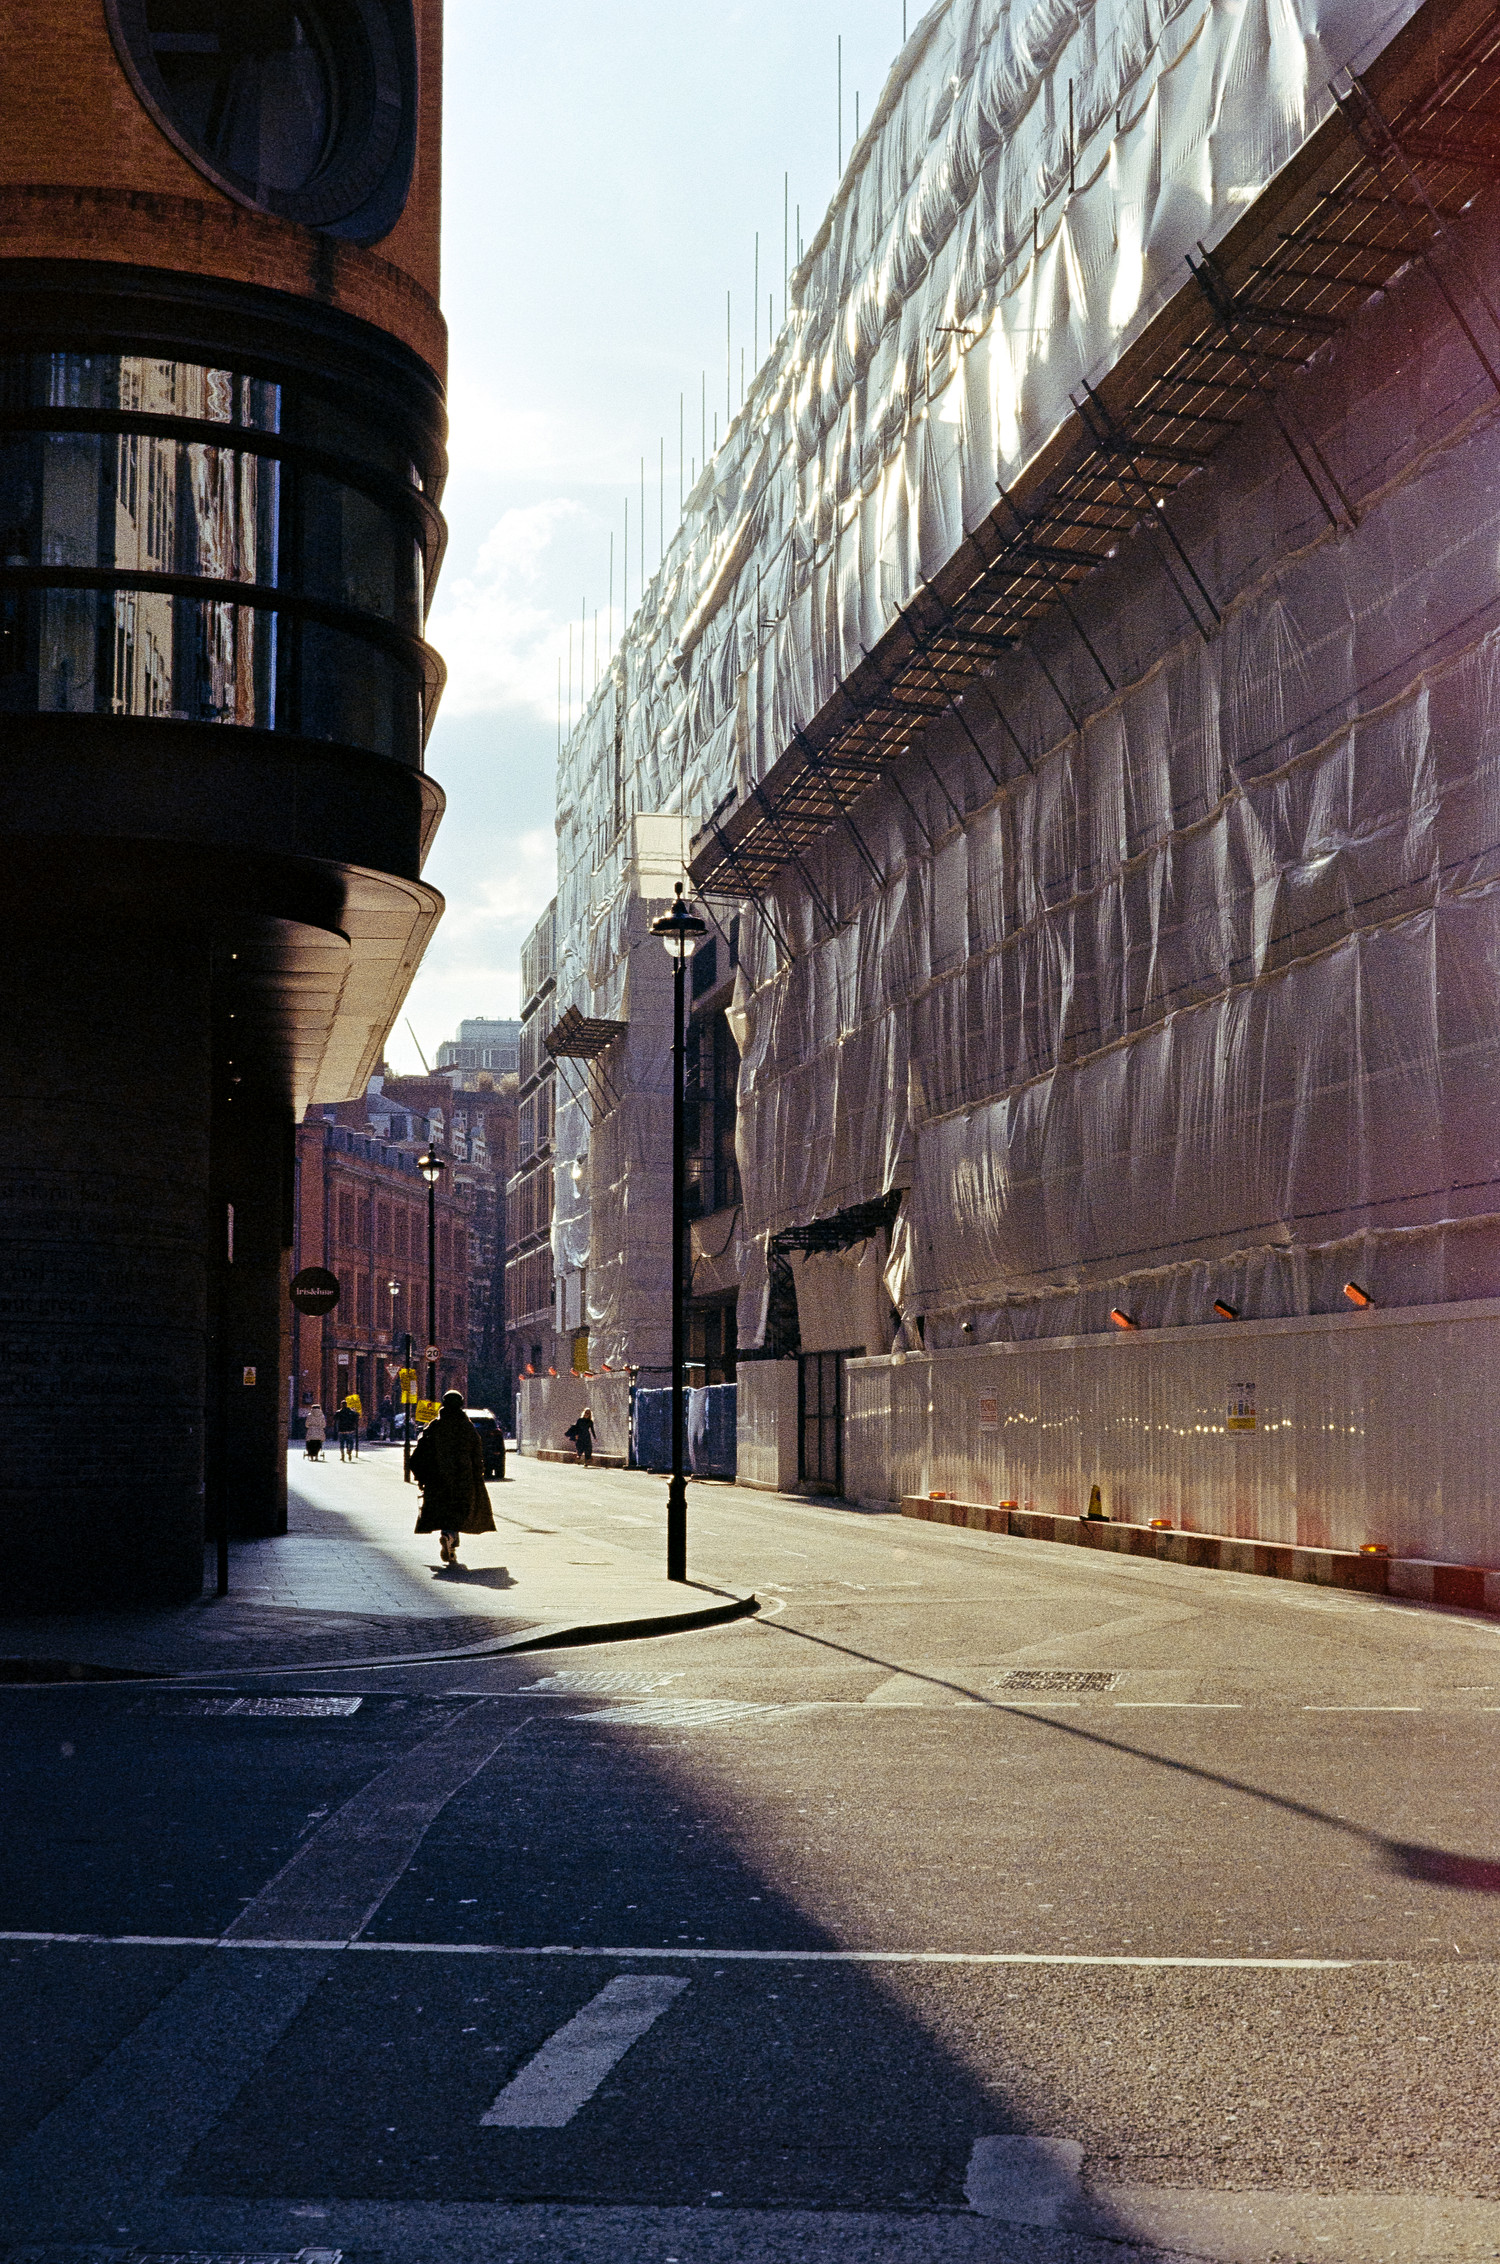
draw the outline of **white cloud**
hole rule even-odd
[[[589,484],[599,482],[628,484],[636,468],[636,425],[610,419],[611,396],[607,388],[595,403],[568,412],[502,397],[471,367],[460,367],[456,358],[448,395],[450,478],[482,477]]]
[[[521,943],[556,889],[556,844],[551,829],[527,829],[506,844],[505,855],[450,903],[389,1041],[388,1056],[392,1064],[415,1072],[420,1066],[405,1024],[412,1022],[429,1062],[442,1039],[455,1036],[461,1019],[477,1016],[516,1016],[519,1011],[519,964]]]
[[[549,721],[556,713],[558,651],[567,629],[538,593],[546,556],[561,527],[584,516],[580,503],[559,497],[506,510],[481,544],[471,575],[441,583],[428,633],[448,664],[444,708],[456,714],[486,713],[510,705],[523,705]]]

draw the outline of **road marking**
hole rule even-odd
[[[580,1722],[645,1727],[691,1728],[729,1725],[754,1719],[781,1718],[804,1710],[800,1705],[726,1700],[697,1700],[667,1696],[661,1699],[607,1704],[589,1713],[569,1715],[567,1719]]]
[[[630,1960],[752,1961],[793,1963],[916,1964],[967,1966],[1111,1967],[1338,1971],[1408,1965],[1410,1958],[1240,1957],[871,1949],[830,1949],[599,1945],[507,1945],[495,1943],[249,1938],[238,1936],[167,1937],[13,1930],[0,1932],[0,1942],[108,1947],[195,1948],[235,1951],[352,1952],[401,1955]]]
[[[1241,1702],[1142,1701],[1114,1701],[1114,1706],[1121,1710],[1242,1710]]]
[[[331,1968],[327,1956],[308,1955],[274,1960],[201,1961],[21,2142],[0,2172],[0,2222],[38,2239],[72,2238],[81,2196],[113,2218],[163,2192],[192,2152],[256,2074]]]
[[[515,1695],[543,1695],[552,1696],[652,1694],[683,1678],[685,1669],[666,1674],[591,1669],[587,1670],[559,1670],[521,1688]]]
[[[482,1700],[469,1707],[368,1782],[323,1824],[226,1929],[224,1938],[267,1947],[287,1937],[317,1940],[321,1946],[354,1938],[368,1924],[409,1865],[427,1830],[448,1803],[526,1723],[506,1719],[506,1710]]]
[[[276,1718],[347,1718],[359,1710],[364,1702],[363,1697],[213,1697],[181,1697],[167,1695],[141,1700],[133,1710],[139,1713],[182,1715],[196,1717]]]
[[[970,2208],[982,2217],[1023,2225],[1053,2228],[1065,2221],[1064,2213],[1078,2205],[1083,2148],[1079,2142],[1028,2136],[977,2138],[972,2147],[965,2177],[965,2196]]]
[[[1386,1713],[1403,1712],[1412,1713],[1422,1711],[1422,1707],[1415,1705],[1366,1705],[1341,1704],[1337,1705],[1304,1705],[1303,1711],[1338,1713],[1349,1712],[1379,1712]]]
[[[685,1978],[662,1974],[615,1975],[586,2006],[552,2036],[508,2084],[481,2118],[481,2127],[528,2129],[564,2127],[592,2097],[615,2066],[689,1985]]]

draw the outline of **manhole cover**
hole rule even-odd
[[[995,1679],[992,1686],[1008,1690],[1044,1691],[1070,1693],[1101,1692],[1111,1690],[1120,1680],[1120,1673],[1108,1671],[1069,1670],[1015,1670]]]

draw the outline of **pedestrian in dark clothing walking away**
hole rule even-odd
[[[411,1454],[411,1473],[422,1488],[422,1502],[415,1532],[439,1532],[441,1553],[444,1563],[456,1565],[461,1534],[495,1531],[494,1518],[484,1479],[484,1448],[477,1431],[465,1413],[462,1395],[454,1390],[445,1394],[436,1420],[427,1427]]]
[[[350,1396],[343,1400],[337,1410],[336,1421],[341,1461],[353,1460],[357,1453],[359,1413]]]
[[[596,1427],[590,1406],[585,1406],[576,1422],[566,1430],[564,1435],[574,1444],[578,1462],[584,1466],[591,1466],[596,1431]]]

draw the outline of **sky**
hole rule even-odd
[[[614,627],[619,638],[625,501],[630,496],[630,604],[640,592],[640,464],[646,457],[646,574],[660,554],[660,447],[666,441],[666,535],[676,521],[680,400],[686,396],[687,455],[700,466],[701,379],[724,430],[728,293],[733,407],[738,408],[741,348],[748,376],[767,347],[768,295],[781,325],[784,193],[808,243],[838,182],[839,42],[842,38],[843,156],[868,118],[903,40],[903,0],[769,0],[705,8],[677,0],[552,0],[544,10],[482,0],[446,0],[443,300],[450,331],[450,477],[443,504],[451,535],[427,630],[450,672],[426,758],[449,803],[425,872],[448,906],[386,1050],[393,1069],[413,1071],[464,1018],[518,1013],[520,942],[554,891],[558,662],[587,619],[589,676],[596,606],[601,659],[607,649],[611,533],[615,551]],[[753,321],[756,231],[760,237],[758,320]],[[910,29],[923,8],[907,0]]]

